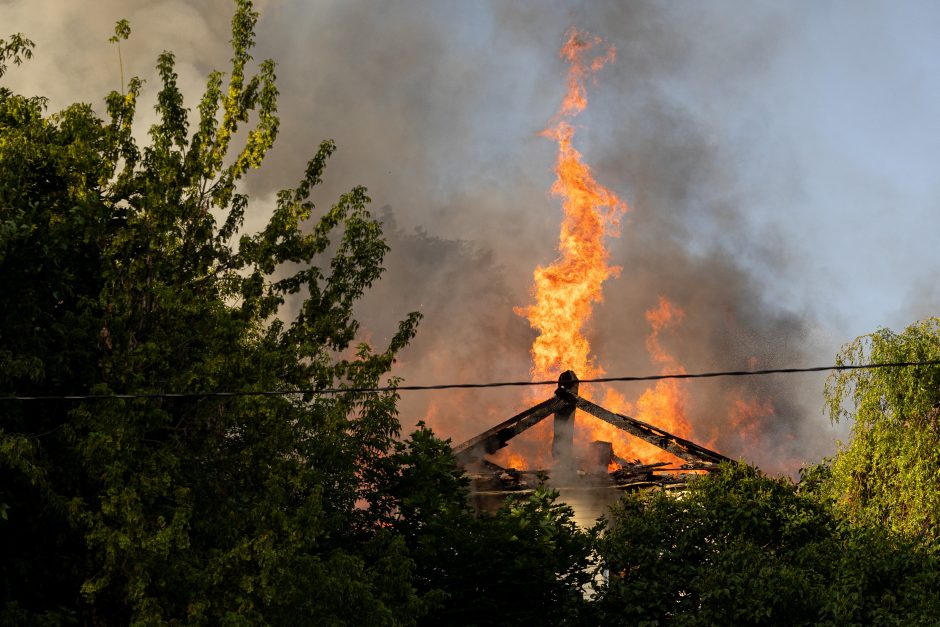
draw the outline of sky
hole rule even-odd
[[[244,182],[253,198],[247,226],[262,226],[276,190],[294,185],[320,140],[331,137],[340,146],[314,199],[322,209],[352,185],[366,185],[391,245],[385,277],[360,304],[365,339],[380,347],[408,311],[421,310],[426,318],[393,372],[413,384],[529,378],[532,331],[512,307],[529,305],[532,271],[554,259],[562,208],[550,192],[555,145],[538,133],[548,126],[564,92],[565,65],[557,53],[571,27],[595,33],[617,49],[617,61],[603,68],[588,89],[589,107],[577,120],[575,144],[600,181],[630,206],[618,237],[610,240],[611,261],[624,269],[607,283],[586,335],[608,376],[656,372],[643,344],[649,331],[644,314],[663,295],[686,312],[683,322],[664,342],[689,371],[831,364],[841,344],[882,327],[897,329],[940,311],[940,205],[940,39],[940,5],[929,2],[658,2],[462,1],[266,0],[258,3],[257,57],[278,61],[281,135],[265,166]],[[232,4],[226,0],[0,0],[0,36],[23,31],[36,42],[35,58],[1,79],[10,89],[49,97],[51,110],[82,100],[103,111],[103,95],[121,85],[117,51],[107,40],[117,19],[128,18],[134,34],[120,48],[126,75],[145,77],[152,103],[156,57],[163,48],[176,52],[181,85],[194,109],[209,69],[225,69]],[[824,374],[689,384],[689,416],[697,435],[730,457],[745,457],[772,471],[787,472],[832,453],[846,426],[832,426],[822,412]],[[402,395],[402,424],[424,420],[458,442],[520,410],[527,400],[512,390]],[[773,408],[747,436],[729,429],[729,404],[734,397],[768,401]],[[141,135],[153,118],[145,103],[138,124]],[[643,390],[624,386],[620,391],[634,397]]]

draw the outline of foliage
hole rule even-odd
[[[557,502],[558,493],[541,484],[529,494],[512,497],[493,515],[476,515],[469,503],[468,481],[456,467],[449,441],[442,441],[422,425],[399,447],[390,464],[395,469],[389,479],[387,492],[395,502],[388,511],[390,525],[401,532],[415,561],[416,587],[436,602],[420,624],[434,625],[472,625],[591,624],[585,589],[591,578],[590,565],[595,531],[582,530],[574,523],[572,508]]]
[[[484,518],[484,530],[489,532],[481,544],[489,554],[482,556],[491,566],[486,578],[480,578],[477,588],[484,593],[483,598],[496,601],[502,605],[493,624],[511,625],[550,624],[593,624],[593,609],[585,604],[585,594],[592,579],[594,546],[597,528],[584,531],[575,524],[572,507],[558,502],[559,492],[540,484],[530,495],[510,499],[494,516],[492,525],[488,527]]]
[[[46,116],[43,101],[0,90],[0,268],[6,290],[0,306],[0,386],[7,394],[32,395],[277,390],[376,386],[413,333],[419,316],[409,315],[384,351],[352,346],[358,330],[352,306],[380,274],[386,248],[379,225],[368,212],[366,190],[357,186],[319,215],[309,199],[335,146],[322,143],[295,189],[282,191],[266,228],[252,235],[240,232],[248,201],[236,184],[249,168],[258,167],[278,134],[274,64],[265,60],[250,71],[256,14],[247,0],[238,0],[232,24],[232,65],[224,89],[222,72],[211,72],[194,127],[177,86],[172,53],[159,56],[160,86],[149,144],[139,147],[130,130],[143,83],[137,78],[107,97],[107,120],[82,103]],[[3,403],[0,407],[0,504],[0,622],[256,624],[306,622],[388,624],[408,623],[422,611],[411,582],[411,564],[402,541],[378,529],[375,517],[356,508],[376,487],[367,478],[398,432],[394,395],[350,392],[334,395]],[[29,56],[30,41],[18,36],[0,43],[0,68]],[[130,26],[119,21],[114,37],[126,40]],[[292,318],[283,306],[288,298],[299,304]]]
[[[112,43],[117,43],[122,40],[127,40],[129,37],[131,32],[129,22],[125,19],[121,19],[116,23],[114,32],[116,33],[108,40]]]
[[[839,551],[832,556],[833,562],[824,595],[818,623],[832,625],[935,625],[940,614],[940,600],[936,592],[940,583],[940,559],[935,548],[925,547],[921,542],[905,540],[882,529],[842,524]]]
[[[884,527],[912,538],[940,539],[940,434],[940,366],[918,366],[903,368],[860,369],[834,373],[827,382],[826,395],[829,414],[833,421],[852,419],[852,439],[832,460],[829,493],[852,521]],[[886,329],[858,338],[844,347],[838,357],[838,364],[916,362],[940,359],[940,318],[931,318],[912,325],[899,334]]]
[[[109,42],[117,45],[118,49],[118,54],[120,73],[121,87],[122,93],[124,93],[125,85],[124,75],[123,58],[121,54],[120,43],[123,40],[127,40],[130,36],[131,31],[129,23],[126,19],[121,19],[116,23],[113,36],[109,38]]]
[[[24,60],[28,60],[32,58],[32,51],[35,44],[21,33],[17,33],[10,36],[9,41],[0,38],[0,77],[1,79],[7,70],[6,62],[11,61],[18,66],[22,64]]]
[[[825,501],[799,494],[787,479],[772,479],[740,463],[724,465],[717,474],[696,480],[683,495],[660,492],[629,495],[614,509],[611,526],[600,540],[598,549],[609,580],[597,597],[602,624],[646,625],[785,624],[927,624],[940,608],[933,592],[940,579],[936,556],[874,530],[858,529],[842,524]]]

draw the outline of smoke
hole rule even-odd
[[[233,4],[225,0],[147,2],[143,0],[99,0],[95,2],[71,2],[60,0],[1,0],[0,8],[0,38],[14,32],[23,32],[36,43],[35,57],[25,66],[12,69],[3,79],[6,86],[26,95],[42,95],[49,98],[52,111],[74,102],[87,102],[103,113],[103,98],[110,90],[121,90],[121,62],[125,80],[136,75],[148,81],[149,102],[153,102],[157,75],[154,69],[157,57],[163,50],[170,49],[177,55],[181,89],[189,96],[192,109],[204,86],[207,70],[222,66],[230,55],[227,42],[230,37],[229,21]],[[132,29],[131,40],[121,43],[121,61],[115,44],[109,43],[116,20],[128,18]],[[142,124],[151,122],[151,106],[139,106]]]
[[[528,378],[533,331],[511,309],[529,304],[533,268],[554,258],[561,207],[549,194],[555,145],[537,133],[548,125],[564,90],[564,66],[556,52],[569,25],[596,33],[618,48],[617,62],[601,70],[575,141],[600,182],[624,197],[631,207],[620,238],[611,242],[612,262],[623,267],[622,276],[608,281],[587,337],[609,375],[655,373],[644,344],[648,329],[643,313],[664,296],[687,312],[681,327],[661,339],[688,371],[793,365],[832,359],[811,345],[820,332],[812,311],[787,299],[787,287],[805,271],[785,241],[749,214],[749,207],[762,204],[768,185],[785,187],[798,173],[778,171],[768,184],[758,148],[747,137],[762,119],[734,116],[774,61],[776,48],[795,24],[773,5],[593,1],[573,10],[564,2],[497,3],[270,0],[261,4],[256,57],[277,59],[282,133],[263,171],[250,175],[246,186],[258,201],[248,222],[259,223],[274,190],[293,185],[321,139],[334,138],[339,148],[314,199],[322,206],[355,184],[366,184],[384,222],[391,248],[385,277],[360,304],[360,315],[369,340],[380,347],[409,310],[426,314],[417,338],[402,354],[394,373],[415,384]],[[15,90],[50,95],[53,109],[78,99],[98,105],[119,80],[116,51],[106,42],[116,19],[128,17],[135,33],[121,46],[126,76],[153,77],[154,58],[164,47],[177,52],[182,87],[194,109],[208,69],[226,67],[230,2],[111,0],[91,4],[51,0],[1,0],[0,21],[9,31],[24,31],[37,42],[36,59],[3,79]],[[696,437],[730,457],[744,457],[772,471],[788,472],[831,451],[832,432],[820,414],[821,379],[796,376],[717,380],[687,385],[692,399],[689,415]],[[421,419],[458,443],[552,393],[549,387],[529,395],[511,390],[403,394],[400,408],[406,429]],[[740,401],[764,412],[742,424]],[[636,399],[644,388],[623,386],[624,395]]]
[[[526,374],[531,364],[528,351],[532,340],[528,322],[512,314],[512,307],[526,290],[513,289],[504,278],[512,270],[500,266],[491,250],[469,241],[445,239],[430,235],[420,227],[408,233],[399,227],[390,208],[386,207],[380,213],[391,250],[386,259],[387,275],[365,297],[359,307],[365,324],[374,334],[371,339],[378,346],[386,345],[394,329],[394,324],[410,310],[418,310],[425,314],[417,336],[399,358],[396,370],[410,382],[426,384],[514,380]],[[399,406],[405,426],[423,418],[438,432],[460,443],[522,409],[519,391],[510,389],[480,391],[450,390],[446,391],[404,393]],[[548,397],[552,390],[544,390],[541,395]]]

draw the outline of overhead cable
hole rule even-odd
[[[454,383],[427,385],[394,385],[374,387],[343,387],[316,389],[260,390],[231,391],[127,393],[105,394],[44,395],[0,395],[0,401],[69,401],[102,400],[169,399],[250,397],[272,396],[358,394],[388,392],[447,390],[454,389],[478,389],[558,385],[558,379],[536,381],[510,381],[479,383]],[[867,364],[841,364],[822,366],[686,373],[682,372],[652,375],[590,378],[578,380],[580,384],[626,382],[642,382],[666,380],[758,376],[777,374],[786,374],[890,368],[901,368],[923,366],[940,366],[940,360],[929,360]]]

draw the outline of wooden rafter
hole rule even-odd
[[[548,416],[565,407],[567,403],[556,395],[516,415],[453,448],[458,463],[467,464],[475,461],[506,446],[509,440],[533,426]]]
[[[572,395],[568,402],[574,402],[578,408],[630,434],[688,462],[700,462],[716,464],[730,459],[716,452],[637,419],[610,411],[576,395]]]
[[[457,462],[465,466],[482,461],[484,456],[505,447],[512,438],[530,428],[548,416],[554,414],[566,414],[577,408],[669,453],[687,462],[683,467],[711,470],[720,462],[730,460],[721,454],[637,419],[610,411],[583,398],[576,393],[577,387],[574,373],[566,372],[559,380],[559,386],[554,396],[512,417],[453,448]]]

